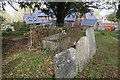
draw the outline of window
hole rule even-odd
[[[28,21],[32,21],[31,17],[27,18],[30,20]]]
[[[36,19],[37,18],[33,17],[33,20],[36,21]]]

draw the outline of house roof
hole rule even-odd
[[[51,23],[51,21],[49,20],[39,20],[37,15],[35,14],[24,14],[24,19],[27,25],[28,24],[36,24],[40,23],[43,24],[47,23]]]
[[[97,22],[99,20],[95,19],[85,19],[81,24],[81,26],[94,26]]]
[[[89,19],[97,19],[97,17],[95,15],[88,12],[87,14],[86,12],[86,18]]]
[[[24,16],[24,20],[26,23],[27,24],[49,24],[50,23],[51,25],[52,21],[48,20],[44,20],[40,19],[42,20],[38,19],[38,17],[47,17],[49,15],[47,15],[40,10],[35,10],[35,12],[30,14],[31,13],[25,13]]]
[[[70,15],[69,16],[67,15],[64,20],[67,21],[75,21],[75,18],[77,17]],[[56,17],[55,17],[50,20],[56,21],[57,20]]]
[[[74,21],[76,17],[74,13],[70,15],[68,15],[63,19],[66,21]],[[57,20],[55,16],[50,20],[52,20],[56,21]]]
[[[37,18],[40,17],[46,17],[50,15],[47,15],[40,10],[35,10],[35,12],[30,14],[29,13],[25,13],[24,16],[24,20],[26,23],[27,24],[35,24],[42,23],[46,24],[53,23],[53,21],[56,21],[56,17],[55,17],[50,20],[41,20]],[[76,19],[75,14],[72,14],[68,16],[69,15],[67,15],[64,20],[67,21],[75,21],[75,17]]]
[[[75,14],[70,14],[72,15],[67,15],[64,20],[67,21],[74,21],[76,17]]]
[[[44,13],[40,10],[35,10],[34,14],[36,14],[36,15],[41,17],[45,17],[50,16]]]
[[[104,26],[102,27],[110,25],[113,26],[117,26],[119,24],[116,22],[112,23],[106,22],[99,22],[99,26]]]

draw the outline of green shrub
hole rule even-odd
[[[29,31],[29,25],[25,25],[27,24],[25,22],[21,22],[17,21],[19,22],[14,22],[10,25],[13,25],[16,31]]]
[[[29,32],[30,28],[29,29],[29,25],[26,25],[25,22],[21,22],[17,21],[19,22],[14,22],[9,24],[9,25],[14,26],[15,31],[11,32],[13,31],[6,31],[8,30],[4,31],[6,30],[2,31],[2,36],[14,36],[25,35],[23,34]]]
[[[18,36],[23,35],[29,31],[16,31],[12,32],[2,31],[2,36]]]
[[[12,35],[12,32],[2,31],[2,36],[8,36]]]

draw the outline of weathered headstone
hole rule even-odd
[[[76,47],[77,55],[76,53],[77,59],[76,57],[77,60],[79,72],[81,72],[88,63],[90,60],[90,52],[89,43],[87,37],[83,37],[79,40],[78,41]]]
[[[75,57],[76,51],[74,48],[70,48],[70,49],[64,51],[57,54],[56,55],[54,58],[54,64],[55,74],[55,78],[60,78],[58,79],[67,78],[74,78],[77,74],[78,71],[77,70],[76,55]]]
[[[96,52],[96,44],[95,40],[94,29],[92,28],[88,28],[86,31],[86,35],[89,41],[90,49],[90,54],[92,58],[93,56]]]
[[[85,67],[88,63],[92,57],[96,52],[96,45],[95,41],[94,30],[92,28],[88,28],[86,31],[86,36],[83,37],[79,39],[77,43],[76,44],[76,49],[72,48],[66,50],[58,54],[56,54],[56,56],[54,58],[54,64],[55,74],[55,78],[62,78],[60,79],[67,78],[73,78],[79,73],[77,72],[81,72]]]

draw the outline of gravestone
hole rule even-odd
[[[61,78],[59,79],[68,78],[74,78],[77,74],[78,71],[77,70],[76,55],[75,57],[76,51],[74,48],[69,48],[71,49],[68,49],[64,51],[57,54],[56,55],[54,58],[54,64],[55,74],[55,78]]]
[[[89,43],[87,37],[85,37],[87,36],[83,37],[79,40],[78,41],[76,46],[76,50],[77,54],[76,55],[77,57],[76,58],[78,65],[79,72],[81,72],[88,63],[90,60],[90,52]]]
[[[96,44],[95,40],[94,29],[92,28],[88,28],[86,31],[86,35],[89,41],[90,50],[90,54],[92,58],[93,56],[96,52]]]

